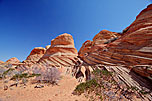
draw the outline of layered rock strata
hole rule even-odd
[[[38,62],[39,59],[43,56],[46,51],[46,48],[41,47],[37,47],[33,49],[30,54],[26,59],[26,60],[22,62],[28,64],[33,64]]]
[[[79,57],[80,56],[83,60],[84,58],[85,57],[89,54],[93,52],[97,52],[96,51],[98,52],[98,48],[99,50],[102,46],[103,47],[119,38],[121,35],[122,34],[118,34],[118,33],[105,30],[100,31],[96,36],[95,34],[95,37],[93,39],[93,41],[88,40],[85,42],[83,44],[78,53]]]
[[[128,67],[134,66],[133,67],[134,69],[133,70],[141,75],[144,75],[141,71],[146,71],[146,69],[144,69],[144,66],[147,65],[152,65],[152,4],[145,9],[137,16],[135,21],[128,27],[124,30],[121,37],[112,42],[106,43],[102,42],[105,40],[104,37],[101,39],[100,38],[101,43],[96,47],[93,47],[97,45],[95,45],[83,44],[83,45],[79,52],[79,58],[80,56],[83,60],[84,61],[90,65],[100,64],[107,65],[124,65]],[[149,70],[150,70],[148,75],[145,75],[146,77],[149,75],[152,75],[151,70],[151,66],[149,66],[148,69]],[[143,69],[139,68],[137,70],[136,65],[142,65],[143,67]],[[96,37],[97,36],[98,38],[98,35],[94,36]],[[86,49],[89,48],[89,50]]]
[[[0,61],[0,64],[5,63],[2,61]]]
[[[6,63],[13,64],[17,64],[21,62],[15,57],[14,57],[10,59],[5,62]]]
[[[52,66],[57,66],[55,67],[62,66],[71,66],[75,64],[75,58],[77,58],[77,51],[75,47],[74,46],[74,42],[73,37],[69,34],[65,33],[61,35],[60,35],[51,41],[51,45],[46,51],[44,55],[40,59],[38,63],[40,64]]]

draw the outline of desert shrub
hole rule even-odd
[[[103,70],[101,71],[103,75],[112,75],[112,73],[106,70]]]
[[[95,78],[91,80],[83,83],[81,83],[78,85],[77,86],[74,91],[76,94],[80,94],[85,92],[83,91],[91,91],[95,89],[96,87],[100,88],[100,87],[104,88],[102,81],[104,79],[108,81],[108,80],[111,76],[112,74],[113,73],[109,72],[103,68],[104,69],[100,69],[96,68],[93,72],[92,70],[92,73],[94,77]],[[112,80],[113,81],[109,81],[110,82],[114,81]]]
[[[4,79],[3,80],[7,78],[8,80],[12,80],[17,82],[17,85],[21,79],[23,81],[28,81],[29,79],[30,78],[31,78],[41,83],[42,82],[46,83],[57,84],[58,80],[59,82],[60,77],[60,73],[58,69],[54,67],[46,66],[44,66],[38,65],[37,64],[35,65],[31,68],[26,69],[28,70],[23,70],[21,69],[21,72],[20,69],[16,70],[17,69],[7,68],[0,72],[0,79]],[[23,66],[18,66],[18,68],[22,68],[22,67]],[[31,77],[36,77],[34,78]]]
[[[11,76],[15,73],[16,73],[15,69],[11,68],[8,69],[4,71],[0,74],[0,79],[5,79],[6,77],[10,77]]]
[[[84,91],[88,90],[92,90],[99,85],[95,79],[93,79],[86,82],[82,83],[81,83],[78,85],[74,91],[76,94],[80,94],[85,92]]]
[[[110,72],[106,70],[105,69],[101,70],[97,68],[97,70],[96,68],[93,72],[92,71],[93,75],[98,76],[98,75],[103,76],[104,75],[108,76],[112,75],[112,72]]]
[[[31,77],[39,76],[41,74],[29,73],[29,71],[24,71],[24,72],[16,70],[15,68],[11,68],[11,65],[9,69],[7,65],[4,67],[3,65],[4,69],[2,68],[0,75],[0,79],[2,79],[5,84],[6,80],[7,82],[11,80],[18,82],[16,83],[18,84],[20,80],[25,81],[29,81],[27,79]]]
[[[10,72],[14,71],[16,69],[10,68],[9,69],[3,72],[2,76],[4,76],[4,77]]]
[[[33,69],[33,72],[36,74],[41,74],[41,76],[36,77],[36,80],[40,82],[50,83],[53,84],[57,84],[57,83],[60,79],[60,73],[58,69],[54,67],[49,68],[48,67],[44,68],[42,71],[42,69],[38,69],[38,68]]]
[[[111,86],[116,86],[117,88],[116,84],[112,83],[114,82],[114,79],[112,77],[112,73],[107,71],[105,68],[96,68],[92,71],[91,75],[92,74],[93,79],[89,81],[83,82],[85,83],[79,83],[81,84],[77,85],[73,93],[73,94],[77,95],[81,95],[83,92],[87,98],[88,97],[91,101],[100,101],[104,100],[107,96],[104,94],[105,92],[110,90],[111,88]]]
[[[37,77],[41,75],[42,74],[38,74],[32,73],[33,74],[26,73],[22,73],[20,74],[16,74],[10,79],[13,80],[18,80],[16,79],[20,80],[24,78],[36,77],[35,76]]]
[[[101,70],[97,68],[98,69],[93,70],[92,73],[93,75],[97,75],[101,74],[102,71]]]

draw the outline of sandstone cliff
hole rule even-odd
[[[151,87],[152,81],[152,4],[145,9],[137,16],[135,21],[120,34],[122,35],[116,34],[114,35],[117,37],[112,37],[108,34],[111,32],[103,30],[104,31],[102,31],[94,37],[92,41],[87,40],[82,46],[78,53],[79,57],[88,65],[92,65],[92,68],[96,68],[97,64],[101,66],[100,68],[107,68],[105,69],[113,73],[113,77],[121,89],[123,89],[128,87],[132,88],[136,88],[137,94],[138,96],[140,93],[140,99],[144,101],[151,101],[152,99],[152,85]],[[144,94],[140,92],[146,92],[148,93]]]
[[[148,76],[152,75],[152,70],[151,66],[145,67],[145,65],[152,65],[152,4],[145,9],[137,16],[135,21],[128,27],[123,31],[122,36],[114,41],[106,42],[107,38],[103,36],[108,36],[108,33],[104,33],[102,37],[103,38],[99,38],[102,34],[99,36],[100,33],[96,35],[94,39],[93,40],[94,42],[88,41],[84,43],[79,52],[79,58],[80,56],[83,60],[84,61],[90,65],[100,64],[107,65],[125,65],[125,66],[133,68],[133,70],[143,76],[150,77]],[[91,44],[96,43],[96,41],[95,39],[100,39],[100,41],[97,41],[98,45],[93,45]],[[140,65],[140,67],[139,67],[135,65]]]

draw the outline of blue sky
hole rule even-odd
[[[75,43],[75,47],[79,50],[83,42],[87,40],[91,40],[98,32],[104,29],[117,32],[121,32],[125,28],[131,24],[135,19],[135,18],[142,9],[147,8],[145,7],[151,3],[151,0],[0,0],[0,56],[0,60],[5,61],[10,58],[15,57],[22,61],[30,54],[31,50],[35,47],[44,47],[47,45],[49,45],[52,39],[65,32],[70,34],[73,36]]]

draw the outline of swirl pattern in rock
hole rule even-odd
[[[33,49],[30,54],[26,59],[26,60],[22,62],[28,64],[33,64],[38,62],[39,59],[43,56],[46,51],[46,49],[42,47],[37,47]]]
[[[143,70],[140,66],[137,70],[136,65],[152,65],[152,4],[151,4],[145,9],[137,16],[135,21],[128,27],[124,30],[121,37],[114,41],[106,44],[102,43],[99,44],[98,47],[94,47],[93,45],[89,46],[89,50],[92,50],[89,52],[82,51],[82,49],[80,49],[79,54],[80,57],[87,63],[91,65],[97,64],[112,65],[124,65],[129,67],[130,66],[134,66],[134,68],[133,70],[141,75],[146,76],[140,71],[146,71],[143,67]],[[149,74],[152,75],[151,66],[149,66]],[[81,53],[85,54],[86,53],[88,55],[82,55]],[[83,48],[86,46],[84,45],[81,47]],[[100,40],[103,41],[103,39]]]
[[[57,37],[51,41],[51,46],[47,49],[45,54],[44,54],[42,58],[41,57],[38,63],[45,65],[58,66],[70,66],[75,64],[75,59],[77,56],[77,51],[75,47],[74,46],[74,42],[73,37],[69,34],[66,33],[62,34]]]

